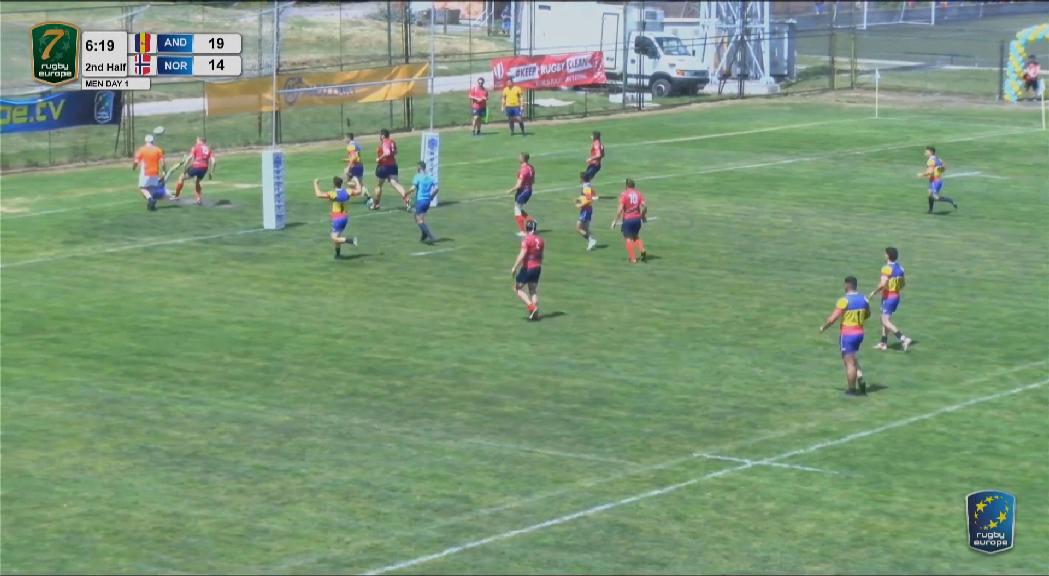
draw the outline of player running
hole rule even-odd
[[[390,136],[389,129],[381,129],[380,134],[380,141],[377,151],[377,158],[375,174],[378,181],[376,186],[371,209],[379,211],[384,182],[388,181],[400,195],[405,206],[405,210],[409,210],[409,199],[405,190],[398,180],[398,167],[396,159],[397,149],[396,143]]]
[[[519,156],[520,165],[515,184],[507,193],[514,195],[515,201],[514,208],[515,220],[519,229],[518,236],[523,238],[526,234],[525,230],[526,222],[531,220],[529,214],[525,211],[524,206],[531,197],[535,178],[535,169],[529,162],[530,154],[522,152]]]
[[[337,259],[341,258],[341,245],[348,243],[355,247],[359,244],[355,236],[350,239],[345,238],[344,233],[349,221],[348,204],[351,197],[360,195],[359,188],[351,186],[349,190],[343,187],[343,178],[336,176],[333,180],[334,190],[325,192],[320,189],[318,178],[313,181],[315,197],[331,202],[331,238],[334,248],[334,257]]]
[[[514,291],[525,304],[529,320],[536,321],[540,319],[538,308],[538,287],[545,244],[544,240],[536,234],[537,226],[536,220],[529,220],[526,226],[527,233],[521,243],[521,248],[510,273],[515,277]]]
[[[202,205],[202,179],[206,174],[210,180],[217,160],[207,143],[206,138],[198,136],[195,144],[184,161],[188,164],[186,168],[177,181],[174,199],[179,199],[187,176],[194,179],[194,203],[198,206]]]
[[[905,285],[905,277],[904,268],[898,262],[898,249],[888,246],[885,250],[886,263],[881,269],[881,274],[879,286],[869,294],[868,298],[872,298],[880,292],[882,293],[881,314],[880,318],[881,326],[881,339],[874,349],[887,350],[888,334],[891,332],[901,344],[903,351],[907,351],[913,341],[903,334],[891,320],[892,314],[897,310],[900,303],[900,293]]]
[[[595,130],[592,134],[592,142],[589,156],[586,165],[587,182],[591,182],[601,169],[605,151],[601,138],[601,133]]]
[[[927,178],[929,183],[928,212],[930,215],[933,211],[933,206],[936,201],[942,201],[951,204],[957,211],[958,205],[955,201],[948,197],[940,195],[943,185],[942,176],[947,167],[936,154],[936,148],[928,145],[925,149],[924,154],[927,159],[925,172],[918,173],[918,178]]]
[[[847,386],[846,395],[852,396],[865,395],[868,388],[857,358],[858,351],[863,340],[863,324],[870,316],[869,302],[865,296],[857,292],[858,281],[854,276],[847,276],[844,281],[845,295],[838,300],[833,311],[820,328],[821,333],[840,319],[840,350],[846,374]]]
[[[590,225],[593,213],[593,203],[598,197],[595,192],[588,176],[588,172],[580,172],[580,178],[582,185],[580,195],[576,200],[576,205],[579,209],[579,214],[576,226],[576,230],[587,242],[587,251],[592,251],[596,245],[597,241],[590,232]]]
[[[135,152],[132,170],[139,170],[139,180],[138,185],[140,191],[147,202],[147,210],[156,211],[156,200],[168,197],[163,180],[163,175],[166,167],[163,150],[155,144],[154,135],[147,134],[144,141],[146,143]]]
[[[366,202],[370,199],[366,186],[364,184],[364,168],[362,156],[362,147],[356,142],[354,133],[349,133],[346,137],[346,156],[345,181],[360,190]]]
[[[647,205],[643,194],[635,188],[635,182],[629,178],[625,181],[626,189],[621,193],[617,212],[612,222],[612,230],[622,220],[621,230],[624,238],[630,264],[638,262],[634,250],[640,251],[641,261],[647,261],[647,253],[643,242],[640,238],[640,232],[643,222],[647,221]]]
[[[515,120],[520,126],[522,136],[526,136],[521,107],[522,105],[522,96],[523,92],[520,86],[515,85],[512,78],[508,78],[507,83],[502,92],[501,107],[504,111],[507,117],[510,130],[510,136],[514,135],[514,126]]]
[[[428,227],[425,221],[425,216],[432,201],[438,193],[437,185],[432,176],[426,172],[426,164],[423,160],[418,165],[417,173],[413,178],[412,185],[408,192],[409,196],[415,193],[415,220],[421,232],[420,242],[431,244],[437,240]]]
[[[485,81],[483,77],[477,79],[476,86],[469,88],[468,97],[471,103],[472,125],[472,135],[481,135],[481,129],[482,119],[487,118],[487,102],[489,97],[489,93],[485,87]]]

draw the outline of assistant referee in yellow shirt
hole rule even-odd
[[[508,78],[507,83],[502,92],[501,107],[505,112],[508,120],[510,131],[510,136],[514,135],[514,125],[515,121],[520,125],[521,135],[526,136],[521,107],[523,91],[521,87],[515,85],[512,78]]]

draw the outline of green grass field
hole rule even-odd
[[[1035,109],[883,108],[884,119],[872,121],[870,107],[784,98],[530,127],[534,135],[511,140],[495,125],[480,139],[458,130],[443,133],[441,206],[429,214],[431,228],[446,241],[426,248],[408,214],[353,206],[350,231],[362,241],[354,259],[332,260],[325,204],[310,197],[312,178],[328,179],[342,167],[338,145],[287,149],[288,229],[261,231],[258,154],[223,155],[205,207],[167,205],[146,213],[127,165],[2,175],[2,281],[3,573],[564,573],[1044,573],[1048,570],[1049,380],[1049,175]],[[909,281],[896,321],[918,342],[909,352],[876,352],[873,320],[860,357],[874,390],[867,398],[847,399],[834,335],[816,332],[851,273],[870,291],[887,244],[899,247]],[[539,181],[530,207],[547,241],[539,323],[527,323],[508,276],[518,244],[508,195],[521,149],[532,151]],[[985,488],[1017,494],[1016,549],[989,557],[966,549],[965,494]],[[618,233],[607,229],[622,179],[633,176],[649,199],[651,220],[642,232],[654,260],[628,266]],[[603,247],[589,254],[574,232],[576,180],[593,128],[604,132],[609,158],[597,181],[596,235]],[[960,211],[925,215],[922,147],[936,144],[950,169],[945,192],[960,201]],[[415,135],[400,136],[403,175],[419,152]]]

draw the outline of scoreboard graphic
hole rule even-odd
[[[30,36],[33,58],[33,77],[39,82],[55,86],[75,82],[79,76],[81,90],[150,90],[152,77],[172,76],[217,78],[242,76],[241,54],[242,38],[238,33],[166,33],[111,31],[81,31],[75,25],[64,22],[44,22],[32,27]]]

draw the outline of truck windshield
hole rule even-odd
[[[666,55],[677,56],[687,56],[692,54],[690,52],[686,47],[677,37],[657,37],[656,40],[659,44],[662,50]]]

